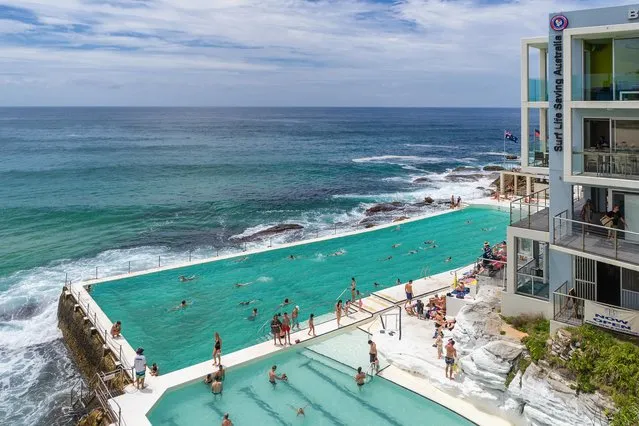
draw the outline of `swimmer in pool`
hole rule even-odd
[[[290,404],[289,405],[297,414],[297,416],[301,416],[299,415],[305,416],[305,412],[304,410],[309,406],[307,405],[303,407],[296,408],[296,407]]]
[[[288,258],[288,259],[293,260],[297,258],[293,255],[289,255]]]
[[[340,256],[344,254],[345,253],[344,250],[341,249],[329,255],[332,256]]]
[[[245,283],[237,283],[236,282],[235,287],[238,288],[242,287],[247,286],[253,283],[254,282],[247,282]]]
[[[472,220],[468,219],[470,220],[466,220],[466,224],[472,224]]]
[[[401,246],[401,243],[395,243],[397,244],[393,244],[392,247],[393,248],[397,248]]]
[[[238,304],[238,305],[242,306],[246,306],[252,304],[250,303],[254,303],[258,301],[257,299],[253,299],[255,300],[243,301]]]
[[[258,309],[256,308],[254,308],[251,315],[247,318],[248,320],[253,321],[254,321],[257,316],[258,312]]]
[[[186,308],[188,306],[186,300],[182,300],[180,304],[176,307],[175,307],[170,311],[174,311]]]
[[[189,276],[191,277],[186,277],[183,275],[182,275],[178,277],[178,278],[180,282],[186,282],[195,280],[197,278],[195,275]]]
[[[392,259],[393,257],[394,256],[389,256],[386,258],[381,260],[383,261],[387,261]]]
[[[433,245],[435,244],[435,240],[428,240],[423,243],[426,245]]]
[[[373,283],[374,287],[376,287],[380,286],[380,284],[376,282]]]
[[[418,250],[412,250],[408,252],[407,255],[410,255],[418,253]]]
[[[401,229],[401,228],[399,225],[395,227],[394,231],[400,231]]]
[[[236,263],[244,262],[244,261],[248,260],[249,257],[247,256],[245,256],[241,258],[234,261]]]
[[[445,262],[449,262],[452,261],[452,257],[448,257],[445,261]]]
[[[290,304],[291,303],[287,297],[279,306],[282,307]]]

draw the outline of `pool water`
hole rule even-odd
[[[201,382],[195,383],[167,392],[150,412],[148,418],[154,426],[169,425],[208,425],[220,423],[225,412],[229,414],[235,425],[368,425],[387,425],[400,426],[412,424],[429,424],[441,426],[468,425],[474,424],[451,411],[427,399],[377,376],[360,388],[354,381],[355,370],[308,349],[303,349],[282,354],[239,368],[227,371],[222,395],[212,395],[209,386]],[[289,382],[279,382],[274,386],[268,382],[267,375],[272,365],[277,365],[277,373],[286,373],[289,378]],[[306,415],[298,417],[293,407],[305,407]],[[367,351],[362,354],[367,358]]]
[[[312,311],[317,316],[331,311],[338,295],[350,285],[351,277],[355,277],[360,291],[365,294],[394,285],[398,277],[403,282],[463,266],[472,262],[481,254],[484,241],[496,242],[504,239],[509,214],[491,208],[471,207],[463,210],[404,224],[398,229],[394,227],[287,248],[277,249],[254,254],[242,261],[243,256],[123,279],[93,286],[92,295],[111,321],[122,320],[122,334],[134,348],[143,346],[149,363],[156,362],[164,374],[211,358],[215,330],[221,335],[223,354],[255,344],[268,328],[260,333],[261,328],[286,297],[301,307],[300,319],[305,322]],[[180,275],[197,276],[197,280],[181,283],[178,279]],[[256,321],[247,320],[254,307],[260,312]],[[173,310],[184,298],[190,305],[184,309]],[[437,247],[433,249],[423,243],[435,239]],[[255,300],[252,304],[243,307],[239,302]],[[236,287],[235,283],[251,283],[243,287]],[[341,250],[343,255],[330,256]],[[347,290],[343,299],[351,295]],[[382,285],[373,287],[375,281]],[[450,256],[452,261],[444,261]]]

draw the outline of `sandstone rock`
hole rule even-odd
[[[409,219],[409,217],[405,216],[401,216],[392,220],[394,221],[392,222],[399,222]]]
[[[501,171],[505,170],[504,167],[495,165],[488,165],[490,166],[485,166],[483,167],[483,171]]]
[[[467,182],[476,181],[480,179],[485,177],[484,175],[480,174],[451,174],[446,177],[446,179],[452,182]]]
[[[428,204],[432,204],[434,201],[434,199],[429,196],[428,196],[424,198],[424,203]]]
[[[366,229],[371,228],[377,226],[373,223],[366,223],[365,226]]]
[[[467,166],[460,166],[455,168],[451,171],[455,172],[472,171],[479,171],[480,169],[479,167]]]

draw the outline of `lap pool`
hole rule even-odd
[[[212,395],[209,385],[199,382],[166,392],[147,416],[153,426],[198,425],[219,424],[224,414],[228,412],[235,425],[386,425],[401,426],[411,424],[431,424],[440,426],[473,425],[470,421],[439,405],[378,376],[360,388],[354,381],[355,370],[349,366],[335,361],[310,349],[299,349],[227,371],[223,395]],[[289,382],[279,382],[274,386],[267,381],[267,372],[274,363],[279,373],[286,373],[289,378]],[[298,416],[292,407],[305,407],[306,417]],[[367,348],[364,343],[363,354],[367,358]]]
[[[356,277],[359,291],[365,294],[393,285],[399,277],[402,282],[470,264],[479,256],[485,239],[493,243],[504,239],[509,214],[492,208],[470,207],[462,210],[404,224],[398,229],[394,227],[285,248],[126,278],[94,285],[91,294],[111,321],[122,320],[122,334],[133,347],[143,346],[149,363],[156,362],[164,373],[193,365],[211,358],[214,331],[221,333],[223,354],[258,343],[261,327],[286,297],[301,308],[300,318],[305,322],[311,311],[317,316],[331,311],[336,298],[350,283],[351,277]],[[258,308],[259,314],[255,322],[247,319],[253,308]],[[195,280],[183,283],[178,280],[179,275],[196,276]],[[190,303],[186,309],[173,310],[183,299]],[[249,306],[241,306],[240,301],[256,301]],[[436,247],[424,242],[434,239]],[[237,288],[235,283],[249,283]]]

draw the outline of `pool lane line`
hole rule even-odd
[[[290,425],[280,416],[278,412],[265,401],[261,399],[255,391],[251,388],[247,386],[239,389],[238,391],[245,394],[249,398],[256,403],[256,405],[268,414],[271,418],[275,420],[280,424],[284,426]]]
[[[312,366],[310,362],[301,366],[309,370],[322,380],[328,383],[343,394],[360,403],[364,407],[371,411],[387,422],[387,424],[391,424],[395,426],[403,426],[402,424],[388,414],[377,407],[369,403],[364,399],[351,392],[349,389],[335,383],[330,380],[319,370]],[[325,364],[322,364],[327,368],[337,371],[344,375],[344,373],[336,369]]]
[[[463,418],[472,424],[477,426],[481,426],[480,424],[468,418],[462,414],[448,407],[447,406],[432,399],[403,385],[400,383],[390,379],[383,376],[378,373],[376,376],[387,381],[388,382],[400,387],[420,397],[428,400],[435,404],[436,404],[453,413],[458,416]],[[446,395],[455,398],[437,387],[431,384],[435,388]],[[468,401],[465,401],[479,411],[481,411]],[[384,368],[385,369],[390,367],[390,365]],[[404,370],[399,369],[403,372]],[[405,372],[409,374],[411,373]]]
[[[282,384],[290,388],[294,391],[311,407],[315,409],[321,413],[330,420],[333,424],[343,426],[348,426],[344,423],[343,423],[331,413],[327,411],[318,403],[313,402],[307,395],[302,392],[302,390],[293,385],[287,380],[287,381]]]

